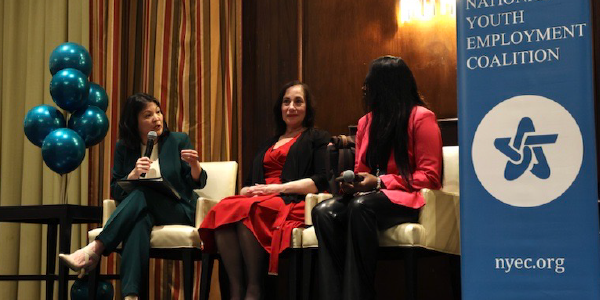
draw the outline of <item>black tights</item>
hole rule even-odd
[[[216,244],[221,256],[223,264],[227,272],[229,280],[231,297],[232,300],[260,300],[263,296],[263,285],[266,274],[267,253],[260,244],[252,232],[241,222],[238,222],[233,224],[221,227],[215,230],[215,238]],[[244,270],[246,271],[244,279]],[[246,285],[243,284],[247,281]]]

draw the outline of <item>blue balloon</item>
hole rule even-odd
[[[99,107],[101,109],[102,109],[105,113],[108,107],[108,96],[105,90],[99,85],[95,83],[90,83],[90,86],[88,100],[88,105]]]
[[[68,122],[68,127],[76,132],[84,141],[87,148],[97,144],[103,140],[109,128],[109,121],[105,113],[100,108],[93,106],[89,106],[85,108],[75,111],[71,116]]]
[[[66,128],[61,128],[51,132],[44,140],[42,147],[42,156],[44,161],[49,168],[55,172],[61,174],[66,174],[76,169],[84,159],[86,150],[84,140],[73,130]]]
[[[50,85],[50,93],[55,103],[60,107],[70,112],[72,112],[87,105],[90,85],[86,75],[75,69],[67,68],[60,71],[53,76]]]
[[[92,67],[92,60],[88,51],[82,46],[78,44],[69,42],[60,45],[53,50],[50,56],[49,66],[51,74],[54,75],[59,71],[66,68],[73,68],[82,72],[86,77],[90,75]]]
[[[24,119],[24,132],[28,139],[36,146],[41,147],[46,136],[51,132],[59,128],[63,128],[67,125],[63,114],[59,110],[52,106],[46,105],[39,105],[29,110]]]
[[[71,295],[70,299],[75,300],[88,300],[88,277],[84,277],[83,279],[78,279],[72,284],[70,293]],[[107,281],[99,280],[96,292],[96,299],[101,300],[112,300],[114,296],[114,289],[111,283]]]

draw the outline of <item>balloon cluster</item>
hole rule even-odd
[[[88,299],[89,288],[88,287],[89,276],[87,276],[82,279],[77,279],[71,287],[70,294],[72,300],[84,300]],[[101,279],[98,283],[96,293],[96,299],[101,300],[112,300],[114,296],[114,289],[111,283]]]
[[[40,105],[29,110],[24,119],[24,130],[27,137],[34,145],[41,147],[43,160],[50,169],[60,174],[66,174],[76,169],[81,163],[85,156],[85,149],[101,142],[108,131],[109,122],[105,112],[108,107],[108,95],[102,87],[95,83],[91,83],[87,80],[92,68],[91,56],[85,48],[79,44],[67,42],[60,45],[53,50],[50,56],[50,71],[53,76],[50,83],[50,93],[54,102],[61,108],[71,113],[70,117],[67,122],[62,112],[50,105]]]

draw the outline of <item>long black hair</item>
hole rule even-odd
[[[306,108],[306,113],[303,121],[302,126],[309,129],[314,127],[315,116],[314,101],[313,97],[308,86],[308,85],[297,80],[295,80],[285,84],[281,89],[273,107],[273,114],[275,122],[276,128],[275,130],[276,136],[280,136],[284,134],[286,130],[287,126],[283,119],[282,114],[281,106],[286,92],[288,88],[298,85],[302,87],[304,93],[304,97]]]
[[[159,107],[161,107],[159,101],[151,95],[144,93],[137,93],[128,97],[122,109],[119,124],[119,139],[123,141],[128,148],[133,149],[139,148],[142,141],[139,133],[138,124],[138,114],[144,109],[148,103],[153,102]],[[160,138],[168,135],[168,130],[164,115],[163,116],[163,132]]]
[[[365,105],[368,111],[373,113],[369,133],[369,140],[366,153],[366,163],[373,172],[378,169],[383,173],[387,173],[387,165],[391,152],[393,151],[395,162],[401,175],[410,186],[412,181],[412,170],[408,155],[408,123],[413,106],[426,106],[418,91],[415,79],[410,69],[401,58],[392,56],[384,56],[376,59],[371,63],[369,71],[365,79],[363,88]]]

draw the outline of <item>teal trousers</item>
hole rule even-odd
[[[102,242],[105,247],[103,255],[108,255],[116,250],[118,244],[123,243],[120,270],[122,296],[133,295],[140,295],[140,289],[147,284],[142,282],[142,274],[148,274],[150,242],[150,236],[153,225],[170,225],[174,224],[193,225],[193,218],[194,212],[190,212],[190,206],[184,204],[183,200],[170,199],[147,188],[141,187],[128,195],[117,207],[96,239]]]

